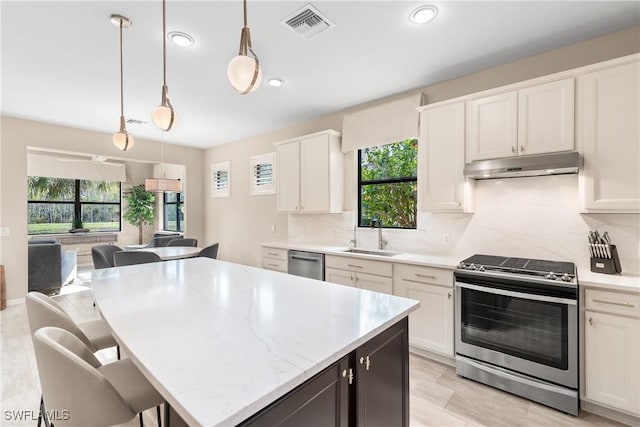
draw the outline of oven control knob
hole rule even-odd
[[[485,271],[485,270],[484,266],[479,266],[478,269],[478,271]]]
[[[561,277],[561,280],[566,282],[570,282],[572,281],[572,277],[570,276],[566,273]]]
[[[462,262],[457,266],[461,269],[465,269],[466,267],[465,263],[463,262]]]
[[[477,266],[476,265],[472,263],[468,268],[471,270],[477,270]]]
[[[557,276],[552,272],[548,272],[550,273],[546,275],[545,278],[549,280],[556,280],[557,278]]]

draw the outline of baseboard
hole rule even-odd
[[[14,299],[11,299],[7,300],[7,306],[13,306],[20,305],[25,303],[25,298],[18,298]]]
[[[587,400],[581,399],[580,404],[582,410],[616,421],[629,426],[636,426],[640,425],[640,417],[607,407]]]
[[[441,363],[451,366],[455,366],[455,358],[437,353],[433,352],[417,347],[410,345],[409,350],[410,352],[423,357],[434,360]]]

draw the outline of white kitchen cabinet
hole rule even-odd
[[[262,257],[261,264],[262,268],[286,273],[288,272],[288,252],[286,249],[276,248],[264,246],[262,249]]]
[[[640,212],[640,169],[639,165],[640,149],[640,66],[636,57],[633,62],[584,75],[578,79],[578,95],[580,109],[578,122],[579,136],[582,143],[584,166],[581,175],[581,190],[583,209],[587,212],[606,212],[635,213]]]
[[[347,256],[327,255],[325,258],[325,281],[388,294],[393,294],[393,265],[389,262],[370,260]]]
[[[420,307],[409,315],[409,340],[411,345],[418,348],[450,357],[454,356],[454,299],[452,271],[444,269],[400,264],[395,264],[394,269],[394,295],[420,300]]]
[[[600,313],[587,310],[585,314],[585,395],[587,399],[635,414],[640,416],[640,350],[639,346],[640,328],[640,319],[604,313]]]
[[[277,185],[277,208],[279,212],[318,213],[337,213],[343,211],[343,190],[344,181],[343,160],[344,156],[340,149],[340,134],[335,131],[328,130],[275,144],[278,173],[276,177]]]
[[[429,106],[421,107],[418,159],[418,210],[430,212],[458,212],[463,211],[470,212],[472,208],[472,183],[465,180],[463,173],[465,158],[465,104],[463,100],[455,103],[436,106]]]
[[[574,137],[574,78],[561,80],[537,85],[518,90],[467,101],[466,162],[481,160],[573,150],[575,146]]]

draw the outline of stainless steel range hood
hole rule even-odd
[[[499,159],[475,161],[470,163],[465,164],[463,172],[466,177],[478,179],[504,178],[548,175],[577,173],[581,164],[581,158],[579,152],[563,152],[559,153],[546,154],[527,156],[519,156]]]

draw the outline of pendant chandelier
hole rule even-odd
[[[151,192],[182,192],[182,185],[180,180],[173,179],[169,179],[165,177],[164,168],[164,143],[161,143],[161,178],[149,178],[145,179],[145,190]]]
[[[164,131],[170,131],[174,126],[176,122],[176,115],[168,95],[168,89],[166,81],[166,40],[167,36],[166,31],[166,1],[162,0],[162,22],[163,68],[163,82],[161,98],[161,104],[153,109],[152,114],[152,120],[157,127]]]
[[[120,65],[120,127],[119,132],[115,133],[113,137],[113,143],[119,150],[126,151],[132,148],[135,142],[133,137],[127,133],[124,113],[123,90],[123,45],[122,40],[123,28],[129,28],[132,26],[132,22],[127,18],[121,15],[113,14],[110,19],[113,24],[119,28]]]
[[[228,78],[234,89],[242,94],[246,94],[255,90],[260,86],[262,78],[262,73],[258,57],[253,50],[251,41],[250,30],[247,24],[247,9],[246,0],[243,0],[244,26],[241,31],[239,54],[230,61],[227,71]]]

